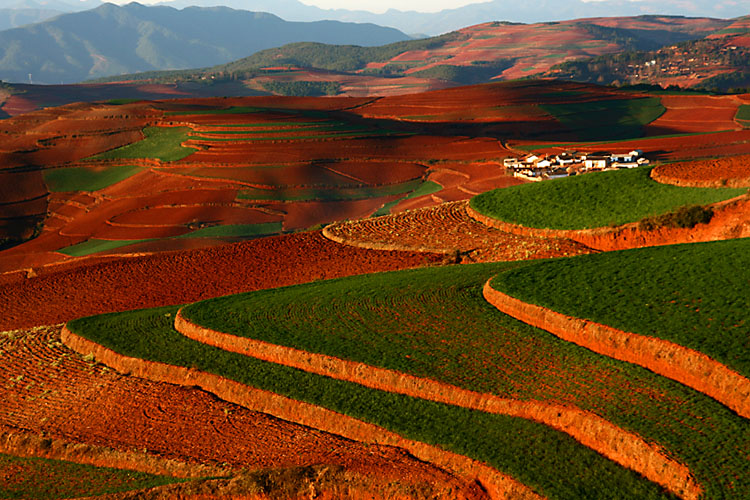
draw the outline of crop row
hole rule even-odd
[[[74,332],[117,352],[125,355],[211,373],[254,387],[320,406],[368,422],[397,433],[409,439],[420,441],[478,460],[512,476],[548,498],[656,498],[667,496],[660,488],[627,469],[618,466],[564,434],[528,420],[480,412],[371,389],[217,349],[185,338],[173,329],[173,319],[177,308],[171,307],[98,316],[73,321],[67,326]]]
[[[219,298],[186,306],[182,314],[193,323],[218,331],[354,361],[438,381],[469,390],[513,399],[541,401],[574,406],[589,411],[660,446],[692,471],[710,498],[720,498],[729,491],[750,492],[749,467],[744,454],[750,440],[750,426],[747,421],[707,396],[637,366],[603,357],[515,320],[486,303],[481,292],[485,280],[508,267],[508,263],[419,270],[351,278]]]

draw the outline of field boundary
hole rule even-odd
[[[580,443],[594,450],[620,465],[635,471],[685,499],[698,499],[703,491],[687,467],[666,457],[657,446],[651,445],[635,434],[625,430],[594,414],[574,407],[541,403],[533,401],[520,401],[472,391],[440,382],[366,364],[212,330],[196,324],[185,318],[181,308],[175,316],[175,329],[190,339],[225,350],[328,377],[358,384],[370,388],[485,412],[522,418],[540,423],[567,434]]]
[[[322,235],[326,238],[336,243],[364,249],[392,251],[408,251],[446,255],[453,253],[453,250],[428,247],[417,247],[406,245],[401,245],[389,243],[367,242],[359,240],[353,240],[342,237],[335,234],[331,231],[331,226],[336,226],[340,224],[346,224],[346,222],[343,223],[339,222],[322,228]],[[387,215],[383,217],[389,217]]]
[[[543,307],[527,303],[494,289],[489,279],[484,285],[483,294],[486,300],[502,312],[532,326],[543,329],[565,340],[618,360],[637,364],[665,377],[672,379],[705,394],[746,418],[750,418],[750,380],[704,354],[694,350],[665,340],[620,330],[588,320],[571,317]]]
[[[711,180],[695,180],[677,179],[661,172],[664,166],[660,165],[651,170],[651,178],[656,182],[681,187],[708,188],[745,188],[750,187],[750,177],[744,178],[723,179]]]
[[[357,441],[397,447],[406,450],[419,459],[469,478],[476,479],[488,492],[492,499],[519,499],[540,500],[544,498],[513,478],[475,460],[421,442],[409,440],[397,434],[372,424],[311,404],[292,399],[267,391],[254,388],[220,376],[196,370],[125,356],[76,334],[64,326],[61,333],[61,341],[71,349],[83,355],[93,355],[94,359],[122,373],[154,381],[189,387],[198,387],[224,400],[252,410],[269,414],[281,419],[307,426]]]
[[[47,438],[23,432],[0,425],[0,452],[20,457],[52,459],[99,467],[107,467],[182,478],[200,478],[210,476],[221,476],[231,472],[224,468],[183,462],[138,452],[126,452],[104,447],[88,444],[71,442],[56,438]]]
[[[603,251],[623,250],[648,246],[656,246],[680,243],[692,243],[750,236],[750,194],[744,194],[733,198],[709,205],[716,211],[711,222],[690,228],[675,228],[663,227],[648,231],[639,229],[637,222],[631,223],[616,227],[602,227],[590,229],[569,230],[533,228],[506,222],[481,214],[468,205],[466,210],[469,216],[483,224],[512,234],[542,238],[564,238],[576,241],[592,249]]]

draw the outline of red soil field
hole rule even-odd
[[[27,449],[26,453],[41,455],[54,451],[49,445],[52,440],[89,445],[74,461],[107,466],[124,466],[155,473],[172,473],[191,476],[202,469],[204,474],[250,467],[254,469],[323,464],[342,467],[353,472],[370,475],[376,484],[394,481],[409,484],[434,484],[451,486],[465,498],[482,498],[481,491],[436,467],[415,459],[398,448],[363,444],[283,420],[230,403],[198,389],[149,381],[116,373],[81,356],[60,344],[60,327],[46,327],[35,331],[17,332],[1,337],[0,344],[7,354],[0,363],[2,406],[0,410],[0,428],[33,435],[43,435],[47,440],[47,448]]]
[[[542,238],[514,235],[485,225],[470,217],[465,210],[469,202],[461,201],[387,216],[334,224],[324,228],[323,235],[334,241],[362,248],[397,250],[424,251],[445,254],[460,262],[486,262],[502,260],[523,260],[577,255],[593,252],[589,248],[570,240]]]
[[[647,136],[683,133],[709,132],[731,130],[742,130],[741,126],[734,121],[734,117],[741,102],[736,96],[670,96],[666,95],[659,98],[667,110],[661,117],[644,127]]]
[[[0,330],[54,324],[87,315],[172,304],[181,304],[222,295],[356,274],[408,268],[439,261],[441,256],[412,252],[392,252],[360,249],[331,242],[316,231],[271,237],[218,247],[114,260],[95,258],[36,269],[37,277],[26,279],[26,273],[0,274]]]
[[[189,223],[201,221],[211,222],[219,220],[227,224],[255,224],[271,222],[281,222],[282,218],[279,214],[272,214],[250,207],[222,206],[187,205],[181,206],[152,207],[123,213],[109,220],[109,224],[121,226],[144,226],[148,227],[159,226],[185,226]]]
[[[717,159],[683,162],[659,165],[652,172],[652,177],[659,182],[688,187],[720,187],[724,186],[735,187],[750,187],[750,155],[745,155]]]
[[[284,230],[300,230],[333,220],[357,219],[367,217],[386,203],[398,199],[398,195],[350,201],[312,202],[298,202],[291,204],[274,205],[278,209],[286,211],[284,222]]]

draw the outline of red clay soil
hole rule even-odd
[[[658,182],[686,187],[750,187],[750,155],[739,156],[675,163],[660,165],[652,170],[651,176]]]
[[[745,418],[750,418],[750,380],[704,354],[665,340],[623,331],[594,322],[564,315],[543,307],[526,303],[493,289],[488,280],[483,291],[485,298],[502,312],[533,326],[543,329],[563,339],[610,357],[642,366],[656,373],[680,382],[709,396],[732,409]]]
[[[221,220],[224,224],[256,224],[272,222],[282,222],[281,214],[272,214],[252,207],[210,205],[183,205],[181,206],[173,206],[149,207],[123,213],[110,219],[109,224],[119,226],[147,227],[160,226],[178,226],[183,227],[192,222],[204,221],[209,223]]]
[[[321,375],[362,385],[376,389],[486,412],[534,420],[566,433],[578,441],[616,462],[637,472],[683,498],[698,499],[702,492],[700,486],[694,481],[688,468],[664,456],[658,446],[650,445],[638,436],[614,425],[602,418],[574,407],[508,399],[467,390],[439,382],[365,364],[211,330],[198,325],[185,318],[179,311],[175,318],[175,329],[189,338],[225,350]]]
[[[217,396],[223,400],[288,421],[345,437],[352,440],[384,446],[394,446],[404,449],[427,464],[450,470],[463,477],[473,479],[492,499],[509,498],[542,499],[538,495],[514,479],[479,462],[417,441],[412,441],[377,426],[307,403],[291,399],[269,392],[253,388],[219,376],[191,369],[143,360],[122,355],[77,335],[63,327],[61,334],[62,342],[77,352],[89,356],[118,371],[154,381],[190,387],[199,387]]]
[[[335,220],[360,219],[368,216],[388,202],[398,199],[399,195],[350,201],[342,201],[320,202],[315,201],[286,204],[269,205],[269,207],[286,211],[283,230],[299,230]]]
[[[560,230],[531,228],[503,222],[483,215],[467,207],[468,215],[483,224],[512,234],[542,238],[563,238],[573,240],[590,248],[602,251],[611,251],[652,246],[722,240],[735,238],[750,237],[750,195],[743,195],[733,199],[713,204],[714,214],[710,222],[706,224],[699,224],[691,228],[680,228],[662,227],[648,231],[639,229],[637,222],[613,228],[606,227],[582,230]]]
[[[430,464],[417,460],[398,448],[373,444],[369,446],[306,426],[296,424],[223,400],[196,388],[151,381],[115,372],[65,347],[60,341],[60,327],[44,327],[33,331],[6,333],[0,339],[0,344],[7,354],[0,362],[2,405],[0,409],[1,448],[20,454],[61,458],[102,466],[124,467],[154,473],[190,476],[213,474],[244,468],[281,468],[318,464],[326,464],[373,476],[374,483],[397,481],[408,483],[442,483],[452,486],[466,498],[482,498],[477,488]]]
[[[439,261],[442,257],[425,253],[366,250],[331,242],[317,232],[277,236],[211,248],[99,262],[97,258],[81,260],[35,269],[36,277],[27,279],[26,272],[0,275],[0,330],[58,323],[87,315],[172,304],[181,304],[218,296],[356,274],[408,268]]]
[[[644,127],[647,136],[687,133],[708,132],[732,130],[739,130],[743,128],[733,120],[741,102],[736,96],[687,96],[682,95],[670,96],[659,96],[662,103],[666,109],[665,113],[656,120]]]
[[[468,201],[460,201],[386,216],[333,224],[325,227],[322,234],[331,240],[361,248],[434,252],[449,255],[461,262],[483,262],[547,258],[578,255],[593,252],[589,248],[570,240],[518,235],[502,231],[478,222],[467,214]]]

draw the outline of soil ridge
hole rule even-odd
[[[634,433],[625,430],[592,413],[583,411],[577,408],[532,401],[520,401],[472,391],[440,382],[362,363],[216,331],[197,325],[183,315],[180,308],[175,318],[175,329],[187,337],[202,343],[240,354],[376,389],[486,412],[523,418],[541,423],[569,435],[581,443],[623,466],[631,469],[685,499],[698,499],[703,491],[686,466],[666,457],[657,446],[648,443]]]
[[[494,289],[489,280],[485,283],[483,294],[486,300],[502,312],[528,324],[545,330],[565,340],[610,357],[642,366],[658,374],[675,380],[712,398],[746,418],[750,418],[750,380],[701,352],[661,339],[624,331],[588,320],[568,316],[540,306],[524,302]]]
[[[479,481],[492,499],[529,499],[540,500],[544,498],[513,478],[475,460],[416,441],[412,441],[385,429],[327,409],[248,386],[226,378],[192,369],[125,356],[76,334],[64,326],[61,333],[61,340],[68,347],[81,354],[93,356],[95,360],[120,372],[154,381],[192,387],[197,386],[229,402],[286,420],[358,441],[403,448],[421,460],[455,472],[459,475]]]

